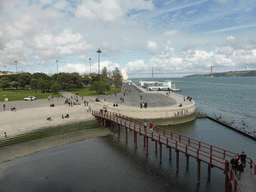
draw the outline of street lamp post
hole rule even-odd
[[[91,85],[91,58],[89,58],[90,64],[90,87]]]
[[[17,61],[15,61],[16,65],[16,75],[17,73]]]
[[[98,54],[98,76],[100,73],[100,53],[102,52],[99,48],[97,52]]]
[[[58,60],[56,60],[57,66],[57,75],[58,73]]]

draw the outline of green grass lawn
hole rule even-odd
[[[41,93],[41,90],[39,89],[34,90],[30,89],[21,89],[17,90],[13,89],[6,89],[4,90],[0,89],[0,102],[4,102],[6,97],[7,99],[8,97],[8,101],[13,101],[24,100],[25,97],[31,96],[35,96],[37,100],[38,99],[47,99],[48,97],[48,96],[52,95],[55,97],[57,97],[57,95],[61,96],[60,94],[56,94],[52,92],[45,93]],[[74,94],[78,93],[79,96],[94,96],[101,95],[94,91],[90,91],[88,86],[84,88],[81,88],[71,89],[67,91],[70,92]],[[114,94],[116,91],[117,90],[113,87],[111,87],[111,89],[109,92],[109,94]],[[117,93],[121,93],[121,89],[122,88],[118,89]],[[105,93],[101,94],[104,95]],[[63,91],[65,91],[64,89]]]
[[[70,124],[54,127],[48,127],[50,128],[40,130],[18,135],[15,137],[7,139],[1,140],[0,141],[0,148],[6,146],[12,145],[29,141],[35,140],[52,136],[79,131],[87,129],[103,128],[103,127],[98,121],[94,120],[95,121],[77,123],[75,124]]]
[[[13,89],[6,89],[4,90],[0,89],[0,101],[4,102],[6,97],[7,99],[8,97],[8,101],[13,101],[24,100],[25,97],[31,96],[35,96],[37,100],[38,99],[46,99],[49,97],[47,96],[54,95],[56,97],[57,95],[62,96],[59,94],[54,94],[53,92],[45,93],[41,93],[41,90],[39,89],[35,90],[27,89],[21,89],[17,90]]]
[[[77,92],[79,96],[91,96],[104,95],[105,93],[100,94],[95,92],[96,91],[90,91],[90,87],[84,87],[86,88],[81,88],[71,89],[68,91],[74,94],[77,94]],[[115,87],[111,87],[109,92],[107,93],[111,94],[115,94],[115,92],[119,93],[121,92],[121,88],[119,88],[116,92],[116,88]]]

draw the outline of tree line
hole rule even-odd
[[[15,74],[10,75],[0,76],[0,86],[3,90],[7,88],[22,89],[30,88],[33,89],[40,89],[44,92],[52,91],[57,92],[61,90],[68,90],[72,88],[81,88],[86,86],[90,86],[90,89],[96,91],[96,93],[101,93],[106,92],[110,90],[110,86],[114,85],[116,89],[120,88],[122,84],[122,76],[118,68],[113,71],[108,73],[106,67],[102,71],[101,75],[92,74],[92,77],[85,75],[80,75],[77,73],[60,73],[52,75],[51,76],[44,73],[34,73],[32,74],[27,72]]]

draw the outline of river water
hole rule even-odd
[[[223,171],[213,168],[211,172],[210,182],[208,179],[207,172],[207,164],[201,163],[201,183],[197,186],[197,164],[195,159],[190,158],[189,169],[186,171],[186,158],[180,153],[179,172],[176,172],[176,155],[173,150],[171,162],[169,159],[168,150],[163,146],[163,160],[161,165],[159,162],[159,156],[155,153],[154,143],[149,140],[149,153],[147,156],[143,144],[143,137],[138,137],[138,148],[136,151],[133,139],[133,133],[129,131],[129,140],[127,144],[125,141],[125,134],[121,128],[121,137],[118,139],[116,134],[104,137],[87,140],[57,147],[32,154],[31,155],[0,164],[0,191],[92,191],[184,191],[206,191],[213,192],[224,191],[224,184],[225,184]],[[176,82],[176,87],[182,89],[181,95],[190,95],[197,104],[198,109],[210,115],[213,113],[224,116],[223,109],[229,113],[237,115],[249,125],[247,117],[252,120],[255,113],[252,101],[255,88],[252,84],[231,83],[232,80],[222,80],[229,81],[229,85],[225,85],[217,80],[221,88],[217,88],[216,85],[209,83],[215,79],[207,79],[202,78],[201,83],[195,78],[185,79],[181,78],[172,80]],[[256,160],[256,141],[242,135],[212,121],[208,119],[199,119],[182,125],[172,126],[167,129],[171,130],[228,150],[240,153],[244,150],[248,156]],[[223,87],[231,90],[235,89],[238,93],[235,97]],[[228,103],[232,104],[234,98],[237,108],[234,112],[235,106],[229,106]],[[244,92],[247,86],[251,87],[254,91],[247,90],[248,95]],[[249,110],[245,110],[240,106],[246,106]],[[238,87],[231,89],[233,85]],[[240,100],[236,96],[241,95]],[[239,86],[243,93],[238,90]],[[217,90],[223,91],[218,94]]]
[[[242,131],[250,132],[252,135],[256,136],[256,110],[255,106],[256,100],[256,77],[229,77],[207,78],[202,77],[196,78],[182,78],[152,78],[142,79],[145,81],[155,81],[164,82],[171,79],[173,85],[174,83],[176,87],[182,91],[177,93],[183,95],[192,97],[196,104],[196,108],[198,112],[202,113],[214,118],[221,117],[221,120],[231,124],[231,126]],[[139,83],[140,79],[131,79],[135,83]]]

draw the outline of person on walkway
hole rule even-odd
[[[237,172],[238,160],[238,159],[235,155],[232,160],[231,158],[230,164],[231,164],[233,170],[234,170],[236,176]]]
[[[5,104],[3,104],[3,110],[5,110]]]
[[[142,108],[142,101],[140,104],[140,108]]]
[[[4,135],[7,139],[7,134],[8,133],[4,132]]]
[[[142,100],[142,94],[140,97],[140,100]]]
[[[144,121],[144,129],[148,128],[147,127],[147,123],[148,122]]]
[[[83,94],[81,97],[83,101]]]
[[[87,106],[87,112],[89,112],[89,106]]]
[[[150,130],[153,131],[153,123],[151,122],[149,126]]]
[[[147,102],[145,102],[144,107],[147,108]]]
[[[143,101],[142,106],[143,109],[145,107],[145,103]]]
[[[244,151],[241,152],[243,153],[239,156],[241,160],[241,162],[244,168],[245,166],[246,168],[246,162],[248,161],[247,158],[246,153],[245,155]]]
[[[116,96],[117,92],[116,94],[115,92],[115,98]]]
[[[241,177],[241,173],[244,172],[244,167],[242,163],[241,164],[241,160],[238,160],[237,171],[239,171],[239,174],[238,179],[242,178]]]

